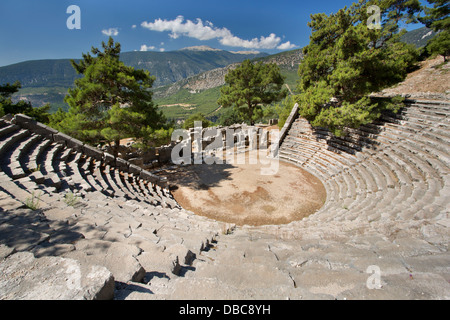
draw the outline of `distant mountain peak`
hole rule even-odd
[[[200,46],[196,46],[186,47],[179,50],[180,51],[186,50],[189,51],[222,51],[224,50],[217,49],[204,45]]]

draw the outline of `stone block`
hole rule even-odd
[[[59,132],[53,135],[53,141],[64,145],[67,147],[79,152],[83,152],[83,144],[82,142],[63,133]]]
[[[136,258],[140,253],[140,249],[135,246],[117,242],[112,242],[100,240],[88,239],[84,239],[76,242],[76,250],[65,254],[65,257],[75,259],[85,264],[92,265],[99,265],[103,266],[112,272],[116,281],[125,282],[131,281],[136,282],[141,282],[145,275],[145,271],[136,259]]]
[[[138,166],[143,166],[144,164],[144,159],[142,158],[132,158],[128,160],[130,163],[130,164]]]
[[[130,163],[128,172],[135,175],[139,176],[142,170],[143,169],[133,164],[131,164]]]
[[[106,166],[107,165],[115,165],[115,157],[112,155],[106,152],[103,152],[103,160]]]
[[[13,300],[105,300],[114,298],[114,279],[112,274],[106,268],[96,265],[84,265],[75,260],[58,257],[44,257],[36,259],[31,252],[21,252],[12,255],[0,262],[0,273],[2,276],[2,281],[0,281],[0,299]]]
[[[14,122],[19,125],[23,128],[29,129],[30,131],[43,136],[47,138],[51,138],[52,135],[58,133],[58,131],[34,120],[30,117],[22,114],[17,114],[14,118]]]
[[[123,171],[127,171],[128,173],[129,167],[129,163],[125,160],[121,158],[116,158],[116,164],[117,168]]]
[[[82,148],[82,152],[89,157],[93,158],[99,161],[101,161],[103,158],[103,152],[96,148],[88,145],[83,145]]]
[[[159,156],[158,157],[158,161],[161,163],[168,163],[171,159],[172,148],[159,148],[158,152]]]
[[[148,150],[142,155],[143,161],[144,163],[148,163],[158,159],[158,158],[156,154],[156,149],[154,148],[152,148]]]

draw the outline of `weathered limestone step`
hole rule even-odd
[[[30,132],[27,130],[20,129],[22,130],[14,131],[13,130],[13,134],[9,136],[4,140],[0,141],[0,154],[3,160],[4,155],[17,143],[23,139],[28,138],[26,137],[30,136]]]
[[[126,193],[123,191],[121,189],[112,178],[111,174],[111,170],[112,170],[109,165],[104,166],[106,167],[99,166],[94,172],[94,178],[95,176],[97,180],[103,180],[104,182],[108,187],[114,191],[114,195],[117,197],[121,197],[122,198],[126,197]]]
[[[141,201],[142,201],[140,197],[136,194],[135,195],[134,191],[126,180],[126,177],[124,172],[118,171],[118,169],[113,169],[112,172],[114,178],[117,183],[130,199]]]
[[[76,250],[64,254],[63,257],[75,259],[86,265],[100,265],[110,270],[114,277],[115,281],[126,282],[130,281],[141,282],[145,275],[145,270],[137,259],[138,255],[142,252],[137,247],[121,243],[98,240],[83,240],[85,239],[79,241],[75,244]]]
[[[62,145],[53,143],[46,150],[46,151],[44,155],[42,155],[41,163],[40,163],[42,168],[47,174],[51,174],[56,172],[54,167],[53,164],[54,163],[56,158],[64,147]]]
[[[147,188],[147,187],[142,180],[137,177],[135,180],[135,183],[138,184],[141,191],[144,195],[145,198],[147,202],[149,202],[153,205],[158,205],[159,201],[154,197],[154,193],[149,190],[151,189]]]
[[[170,246],[176,244],[181,244],[185,247],[190,250],[197,255],[201,253],[201,251],[205,250],[209,244],[213,241],[215,237],[215,233],[210,231],[206,231],[197,230],[194,232],[190,232],[187,230],[183,230],[179,229],[165,226],[157,230],[156,235],[161,238],[160,244]]]
[[[0,299],[11,300],[111,300],[114,296],[114,277],[106,268],[94,265],[86,265],[75,260],[58,257],[44,257],[36,259],[32,253],[24,252],[19,252],[11,255],[5,259],[0,260]]]
[[[27,176],[30,172],[28,168],[24,168],[22,164],[22,160],[25,156],[25,155],[31,147],[37,143],[41,138],[39,135],[32,134],[19,144],[12,153],[9,160],[9,165],[13,179],[21,178]]]
[[[88,192],[93,190],[92,186],[85,180],[81,173],[78,163],[83,155],[80,153],[76,153],[74,159],[67,164],[68,170],[71,172],[70,177],[67,181],[71,187],[72,188],[79,190],[83,190],[84,192]]]
[[[42,169],[40,164],[38,161],[45,149],[51,144],[51,141],[45,139],[41,139],[37,144],[36,143],[34,149],[30,152],[28,157],[26,157],[24,161],[24,165],[28,170],[42,173],[41,170]]]
[[[295,288],[292,280],[289,275],[281,272],[276,272],[271,268],[258,264],[243,264],[245,265],[226,266],[219,266],[213,269],[208,269],[211,273],[202,270],[202,267],[197,267],[195,273],[200,272],[204,275],[191,278],[178,278],[173,285],[172,292],[167,293],[168,299],[234,299],[238,300],[269,299],[298,299],[307,295],[304,292]],[[311,294],[308,298],[315,296]],[[315,295],[316,299],[319,296]]]
[[[112,185],[116,187],[122,192],[130,199],[136,199],[136,198],[126,187],[122,182],[120,175],[120,172],[115,168],[111,168],[110,166],[109,170],[104,171],[107,176],[108,174],[108,179],[110,179]]]
[[[180,265],[178,256],[172,253],[168,252],[154,250],[149,252],[142,252],[137,258],[140,264],[142,265],[146,272],[146,283],[151,282],[151,279],[155,277],[161,278],[162,277],[171,278],[175,275],[179,275],[181,270],[181,265]]]
[[[7,123],[6,125],[1,128],[0,129],[0,139],[3,140],[7,139],[7,137],[20,130],[20,126],[18,126],[13,124]]]
[[[0,190],[7,194],[9,194],[12,199],[15,199],[23,203],[30,197],[32,193],[29,192],[29,191],[22,188],[17,184],[8,176],[3,172],[0,172]]]
[[[116,192],[112,186],[110,186],[108,181],[104,179],[104,178],[101,171],[101,162],[94,159],[93,158],[92,164],[92,168],[91,173],[93,178],[96,182],[101,188],[101,189],[106,191],[107,194],[111,196],[115,196]],[[124,194],[120,192],[117,196],[123,196]]]
[[[87,158],[85,163],[83,164],[81,168],[83,172],[83,175],[85,179],[93,189],[101,192],[105,195],[109,197],[113,197],[114,195],[114,190],[111,189],[107,186],[101,183],[99,179],[95,179],[97,178],[91,173],[90,166],[92,165],[91,161],[95,161],[90,158]]]

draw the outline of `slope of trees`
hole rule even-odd
[[[243,119],[250,122],[252,126],[255,122],[255,116],[257,111],[261,110],[262,105],[267,105],[280,100],[287,95],[287,90],[282,88],[284,83],[284,77],[281,75],[279,67],[273,63],[266,64],[261,62],[254,63],[249,60],[246,60],[236,68],[229,71],[225,77],[225,86],[221,88],[221,95],[217,103],[225,107],[231,107],[235,108]]]
[[[423,23],[429,28],[433,29],[436,32],[440,33],[427,44],[427,49],[430,54],[438,54],[443,56],[445,61],[448,61],[448,57],[450,56],[450,4],[448,0],[428,0],[429,3],[433,5],[433,7],[428,7],[424,10],[426,15],[418,19]]]
[[[203,113],[197,113],[188,117],[184,123],[183,126],[184,129],[188,130],[195,127],[195,122],[198,121],[202,123],[202,128],[207,128],[211,126],[212,126],[213,123],[207,119]]]
[[[377,119],[383,109],[397,110],[400,106],[398,98],[390,103],[376,104],[367,96],[371,93],[379,91],[403,80],[419,57],[414,46],[400,42],[399,22],[416,22],[415,16],[420,10],[420,3],[415,0],[403,1],[383,0],[375,1],[361,0],[348,8],[346,7],[333,14],[327,15],[323,13],[312,15],[308,25],[312,30],[309,44],[304,50],[305,58],[299,69],[300,79],[298,89],[301,94],[296,97],[301,115],[309,120],[313,126],[327,127],[337,136],[344,135],[346,127],[357,127]],[[370,16],[368,9],[370,5],[378,5],[381,10],[381,29],[369,28],[367,22]]]
[[[13,103],[11,97],[14,93],[18,92],[21,87],[21,83],[17,81],[13,85],[7,83],[3,85],[0,85],[0,117],[6,114],[24,114],[34,118],[39,122],[48,123],[50,115],[49,112],[51,106],[47,104],[41,107],[37,108],[33,108],[31,104],[27,101],[18,101],[17,103]]]

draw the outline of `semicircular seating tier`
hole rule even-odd
[[[375,123],[351,130],[344,138],[336,138],[327,130],[320,128],[312,128],[306,120],[296,116],[279,150],[280,159],[293,163],[319,177],[327,190],[327,200],[320,210],[306,219],[276,229],[289,233],[303,232],[313,224],[332,225],[328,232],[332,232],[337,235],[348,230],[372,231],[389,234],[388,228],[392,226],[434,224],[438,221],[448,221],[450,197],[450,156],[449,152],[450,140],[449,121],[450,111],[450,102],[409,101],[399,114],[385,114]]]
[[[80,269],[101,266],[109,270],[113,277],[108,277],[95,288],[87,286],[77,291],[67,288],[67,294],[61,296],[61,289],[46,294],[45,299],[61,298],[65,299],[93,297],[112,297],[114,293],[114,283],[142,282],[154,276],[167,277],[180,274],[183,266],[189,266],[194,258],[207,248],[223,228],[223,224],[198,216],[180,207],[168,190],[166,181],[126,161],[91,147],[41,124],[24,115],[17,115],[10,121],[0,120],[0,257],[5,264],[2,270],[10,270],[7,257],[12,259],[12,265],[26,265],[30,258],[29,253],[37,259],[52,256],[77,262]],[[35,288],[28,283],[26,289],[13,287],[15,279],[11,279],[10,287],[2,287],[3,297],[24,298],[33,298],[35,293],[40,291],[40,284],[36,279]],[[106,287],[111,292],[105,294]]]
[[[450,295],[450,257],[448,251],[450,188],[450,119],[450,103],[445,101],[411,101],[397,114],[384,114],[378,122],[350,131],[346,138],[336,138],[323,128],[312,128],[306,120],[299,117],[296,107],[288,118],[279,151],[279,157],[312,173],[321,180],[327,190],[327,198],[322,208],[307,218],[284,225],[230,227],[226,224],[201,217],[180,207],[167,189],[164,181],[120,159],[101,152],[22,116],[16,116],[12,122],[0,120],[0,153],[1,157],[0,188],[0,271],[19,261],[33,261],[26,253],[32,253],[36,261],[52,256],[80,264],[80,270],[101,265],[113,274],[99,284],[94,298],[143,299],[448,299]],[[18,288],[13,278],[2,291],[12,298],[32,296],[41,287]],[[92,298],[92,283],[91,287],[83,285],[74,293],[73,285],[67,290],[69,298]],[[33,199],[41,206],[36,212],[24,207],[25,202]],[[80,283],[84,284],[91,274],[82,271]],[[372,270],[378,270],[378,281],[371,281],[376,274]]]

